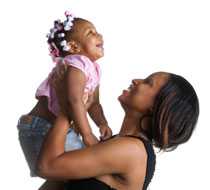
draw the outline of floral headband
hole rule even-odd
[[[50,28],[50,32],[47,36],[48,39],[53,40],[55,37],[55,33],[57,33],[57,37],[59,38],[63,38],[65,37],[65,33],[62,31],[69,31],[71,30],[73,25],[73,21],[75,18],[75,16],[67,11],[66,10],[65,15],[67,18],[62,24],[62,21],[61,20],[57,20],[54,22],[54,26],[51,30]],[[58,57],[59,55],[59,51],[54,42],[50,43],[50,54],[55,57]],[[70,47],[67,45],[67,41],[65,39],[61,41],[60,44],[62,46],[62,50],[65,51],[69,51]]]

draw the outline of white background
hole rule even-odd
[[[76,15],[87,19],[93,22],[98,30],[104,37],[105,56],[99,61],[103,74],[101,84],[101,100],[109,123],[115,134],[119,130],[123,116],[123,112],[117,100],[123,89],[129,86],[131,79],[145,77],[153,72],[162,70],[182,75],[192,83],[196,90],[200,100],[200,116],[195,133],[188,143],[181,146],[173,152],[169,153],[158,154],[156,172],[149,189],[154,190],[210,189],[209,178],[210,165],[209,148],[209,97],[210,93],[208,64],[210,63],[210,6],[208,0],[149,0],[145,1],[135,0],[114,1],[108,0],[104,1],[94,0],[61,0],[57,1],[43,0],[22,0],[16,1],[7,0],[0,3],[0,48],[1,62],[0,74],[1,90],[0,107],[1,111],[0,164],[0,172],[1,178],[0,189],[9,189],[36,190],[44,181],[39,178],[30,178],[28,168],[19,145],[16,125],[19,116],[30,111],[36,102],[34,96],[36,88],[47,75],[53,65],[49,56],[45,37],[56,18],[64,19],[63,12],[71,9]]]

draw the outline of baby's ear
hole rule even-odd
[[[78,53],[81,51],[79,45],[73,40],[71,40],[67,43],[70,49],[69,52],[73,54]]]

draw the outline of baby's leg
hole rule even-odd
[[[42,144],[46,135],[48,131],[52,126],[49,122],[42,118],[34,116],[27,115],[23,115],[20,119],[17,126],[19,133],[19,140],[26,160],[30,169],[30,173],[32,177],[38,176],[36,174],[36,165]],[[81,139],[80,135],[77,134],[73,128],[72,126],[67,134],[65,146],[65,151],[68,151],[82,148],[85,146]]]
[[[69,151],[79,149],[86,147],[85,146],[82,140],[80,135],[77,133],[75,131],[73,127],[71,127],[68,132],[66,139],[65,147],[65,151]]]
[[[19,139],[24,155],[30,169],[30,173],[32,177],[38,176],[36,174],[36,164],[37,160],[44,138],[46,135],[48,131],[52,126],[49,122],[39,117],[38,117],[27,115],[21,117],[18,123]]]

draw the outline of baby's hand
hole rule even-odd
[[[102,125],[98,127],[100,128],[100,133],[101,134],[100,138],[101,140],[105,140],[111,137],[112,136],[112,132],[111,128],[107,125]]]
[[[86,134],[83,138],[83,140],[86,146],[90,146],[98,143],[99,142],[95,135],[92,133],[88,134]]]

